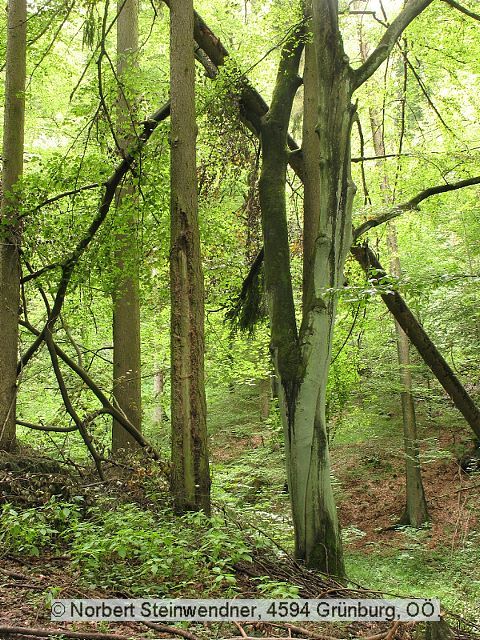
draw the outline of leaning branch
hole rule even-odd
[[[412,313],[401,296],[397,291],[391,291],[380,294],[387,307],[433,373],[443,387],[474,432],[480,440],[480,411],[462,385],[451,368],[432,342],[422,326]],[[351,252],[360,264],[368,277],[372,278],[375,283],[379,283],[388,276],[374,253],[367,245],[356,245],[351,248]]]
[[[17,368],[18,374],[23,369],[39,348],[45,338],[45,333],[47,329],[51,331],[61,312],[69,284],[75,268],[107,216],[117,188],[124,177],[133,165],[139,153],[147,142],[160,122],[166,119],[170,113],[170,104],[168,103],[154,113],[144,124],[144,129],[133,147],[119,164],[112,175],[105,184],[105,192],[96,215],[87,231],[66,260],[60,265],[62,273],[59,285],[51,312],[43,329],[33,343],[22,357]]]
[[[150,453],[154,460],[161,461],[160,455],[154,448],[134,426],[123,413],[116,408],[109,400],[102,390],[82,367],[81,367],[60,348],[52,338],[52,344],[58,357],[73,371],[77,374],[82,381],[92,392],[97,398],[101,404],[104,410],[102,413],[108,413],[131,435],[142,448]],[[20,325],[24,327],[34,335],[39,337],[41,332],[28,322],[21,320]],[[163,472],[168,475],[168,469],[166,465]],[[97,413],[99,416],[100,410]]]
[[[435,186],[425,189],[407,202],[396,206],[384,213],[374,218],[369,219],[357,227],[353,233],[354,240],[356,240],[370,229],[378,226],[398,217],[404,213],[410,211],[417,210],[420,203],[430,197],[436,195],[460,189],[466,187],[480,184],[480,176],[478,176],[453,183]]]
[[[365,83],[388,57],[392,51],[398,39],[413,20],[431,4],[433,0],[409,0],[402,11],[386,30],[378,45],[365,62],[357,69],[353,71],[354,83],[354,88],[356,89]]]

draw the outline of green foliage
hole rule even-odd
[[[1,506],[0,529],[0,542],[5,553],[11,553],[35,556],[39,556],[42,550],[47,549],[58,548],[72,529],[78,524],[81,513],[81,505],[77,503],[68,503],[59,501],[53,496],[44,506],[25,510],[20,510],[7,503]]]
[[[294,599],[299,597],[299,587],[295,586],[283,581],[274,581],[267,577],[261,577],[256,579],[257,584],[257,588],[263,598],[280,599]]]
[[[108,510],[108,505],[92,507],[83,514],[79,504],[60,502],[53,497],[45,506],[37,509],[18,510],[6,503],[2,508],[0,531],[0,539],[5,553],[39,556],[42,550],[61,550],[69,556],[72,568],[80,570],[83,581],[90,585],[135,594],[170,596],[180,592],[184,597],[198,595],[199,584],[203,594],[236,593],[237,585],[234,566],[237,562],[251,560],[251,552],[240,531],[217,515],[209,519],[200,513],[177,517],[167,509],[154,515],[132,504],[125,504],[114,511]]]

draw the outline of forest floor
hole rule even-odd
[[[440,597],[445,608],[474,622],[480,620],[480,477],[462,473],[456,460],[470,443],[470,436],[449,408],[441,413],[443,425],[438,426],[439,418],[424,421],[421,444],[424,482],[432,525],[420,530],[391,528],[403,514],[404,482],[399,415],[356,407],[350,414],[348,428],[338,423],[332,433],[333,480],[343,532],[347,571],[352,583],[397,596]],[[219,512],[228,512],[240,526],[270,538],[288,551],[291,547],[291,528],[288,495],[283,491],[284,475],[278,425],[272,417],[265,421],[252,420],[252,399],[248,393],[236,403],[236,415],[229,421],[224,419],[223,400],[213,397],[213,418],[211,432],[215,508]],[[0,638],[16,638],[1,631],[2,626],[59,629],[49,619],[49,604],[52,598],[92,598],[133,596],[127,587],[128,579],[119,569],[120,582],[118,588],[102,585],[102,579],[92,580],[86,563],[78,561],[78,553],[89,554],[88,545],[79,546],[79,536],[91,535],[80,525],[76,551],[61,543],[39,545],[38,553],[0,551]],[[122,502],[132,501],[141,509],[157,511],[160,493],[165,497],[165,487],[149,492],[145,490],[154,481],[147,470],[136,482],[117,472],[101,489],[103,510],[105,503],[114,512]],[[269,597],[287,597],[290,593],[282,581],[282,575],[264,563],[254,575],[271,572],[264,584],[242,568],[242,563],[234,562],[235,591],[228,589],[228,574],[213,595],[211,591],[207,597]],[[390,625],[357,625],[305,625],[311,637],[370,637],[380,633],[391,640]],[[60,628],[104,632],[133,639],[172,637],[172,632],[147,629],[140,624],[118,623],[111,625],[92,623],[88,625],[69,624]],[[242,637],[239,628],[226,623],[222,626],[181,625],[176,627],[198,638]],[[185,579],[185,590],[180,586],[171,597],[188,597],[194,590],[198,595],[207,584],[207,573],[195,577],[196,585]],[[270,627],[254,629],[247,629],[252,636],[286,637],[294,635],[293,629]],[[100,489],[90,478],[90,490],[89,504],[95,504]],[[405,626],[395,629],[395,638],[411,638],[412,629]],[[135,536],[133,519],[132,529],[126,529],[125,536]],[[139,560],[134,558],[129,565],[136,571]],[[140,598],[142,581],[133,595]],[[38,526],[25,519],[23,527]],[[48,519],[41,524],[48,529]]]

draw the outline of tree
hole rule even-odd
[[[113,298],[113,393],[116,404],[124,413],[137,430],[141,431],[142,412],[141,407],[141,356],[140,333],[139,266],[136,232],[137,222],[134,188],[128,176],[117,190],[116,201],[122,232],[116,235],[115,260],[117,280]],[[118,0],[117,35],[117,78],[119,83],[117,109],[117,139],[123,157],[137,135],[134,127],[135,111],[132,87],[132,77],[135,71],[138,51],[138,0]],[[136,442],[118,421],[114,419],[112,434],[112,451],[132,449]]]
[[[406,505],[400,524],[420,527],[429,521],[428,509],[422,479],[420,463],[415,406],[412,388],[412,378],[410,364],[409,339],[397,320],[394,321],[398,356],[404,441],[406,483]],[[382,118],[374,108],[370,106],[369,115],[374,153],[380,159],[376,162],[383,170],[380,186],[383,202],[386,207],[394,206],[394,197],[395,189],[392,189],[386,168],[385,132]],[[394,222],[389,222],[387,228],[387,241],[391,254],[390,271],[395,278],[400,279],[402,272],[400,260],[398,253],[398,241]],[[405,126],[405,95],[400,95],[402,132],[400,136],[399,155],[402,151],[403,137],[402,133]],[[360,52],[363,63],[368,59],[368,48],[365,42],[362,27],[360,27]],[[404,70],[405,77],[404,86],[406,82],[407,67],[405,63]]]
[[[410,0],[382,37],[378,46],[358,69],[352,69],[345,53],[338,22],[338,3],[334,0],[313,0],[311,6],[311,27],[314,51],[308,57],[317,68],[304,74],[305,94],[312,95],[308,82],[316,83],[316,127],[309,126],[310,136],[319,138],[311,145],[317,152],[305,156],[305,181],[318,181],[318,197],[307,200],[304,215],[304,228],[314,230],[314,241],[309,237],[308,254],[303,254],[310,267],[304,275],[302,321],[297,328],[290,264],[285,198],[285,177],[288,160],[287,145],[288,126],[293,98],[299,85],[297,73],[299,58],[298,39],[284,48],[270,108],[261,125],[262,153],[263,162],[259,187],[265,252],[265,284],[271,327],[271,349],[281,388],[279,397],[285,433],[288,478],[294,523],[296,556],[310,566],[339,576],[344,572],[341,542],[331,484],[328,444],[325,415],[326,389],[336,308],[336,292],[343,284],[343,267],[352,243],[352,207],[355,188],[351,176],[350,133],[356,110],[352,102],[353,93],[368,80],[385,60],[408,24],[430,4],[433,0]]]
[[[19,182],[23,172],[24,129],[25,117],[26,41],[27,13],[25,0],[10,0],[8,6],[6,73],[3,150],[3,194],[1,206],[0,237],[0,315],[1,319],[0,338],[0,449],[9,449],[14,446],[16,435],[17,360],[18,356],[18,326],[20,302],[20,285],[21,269],[20,265],[21,223],[19,217],[19,208],[21,199]]]
[[[170,22],[171,164],[171,230],[170,253],[171,320],[171,388],[172,462],[171,484],[175,507],[178,512],[202,509],[207,515],[210,511],[210,478],[207,442],[205,389],[204,384],[204,290],[201,262],[197,196],[195,90],[195,62],[193,42],[194,16],[192,0],[172,0]]]

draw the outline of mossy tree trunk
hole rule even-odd
[[[120,229],[115,238],[115,255],[116,285],[113,298],[113,393],[116,405],[122,411],[137,430],[141,431],[142,414],[141,405],[141,355],[140,332],[139,270],[139,258],[137,244],[137,221],[135,189],[128,175],[122,186],[117,189],[116,198],[118,225]],[[117,107],[117,137],[121,153],[125,154],[135,140],[135,107],[132,88],[138,53],[138,0],[119,0],[117,26],[117,73],[119,84]],[[118,421],[113,420],[112,441],[112,453],[121,450],[128,451],[137,447],[137,443]]]
[[[286,140],[292,101],[299,83],[297,72],[302,44],[300,34],[284,49],[271,106],[262,123],[262,171],[259,185],[265,250],[265,281],[272,331],[271,349],[280,383],[279,399],[284,421],[288,480],[295,531],[295,555],[308,565],[336,575],[344,574],[342,550],[335,504],[330,479],[330,467],[325,416],[326,386],[335,309],[335,297],[327,293],[327,289],[335,288],[338,284],[351,240],[351,208],[353,192],[349,165],[350,133],[353,110],[350,103],[351,90],[349,68],[345,64],[338,29],[333,37],[330,10],[325,4],[328,17],[315,15],[319,42],[307,44],[307,66],[305,76],[305,94],[313,99],[306,102],[305,129],[314,138],[305,137],[306,182],[314,195],[305,209],[305,228],[315,236],[305,238],[309,268],[304,270],[304,306],[301,327],[297,329],[290,271],[285,195],[285,175],[288,158]],[[309,65],[329,70],[318,75]],[[322,50],[329,60],[319,60],[317,52]],[[331,94],[332,82],[338,89]],[[313,91],[307,80],[312,79]]]
[[[284,425],[288,480],[294,524],[296,557],[310,566],[339,576],[344,573],[341,541],[330,477],[330,467],[325,413],[326,391],[336,307],[335,291],[342,286],[344,263],[352,241],[351,212],[355,188],[351,178],[350,134],[355,111],[351,100],[354,91],[372,75],[387,57],[404,29],[432,0],[411,0],[385,33],[375,51],[359,69],[352,70],[345,54],[338,24],[338,3],[334,0],[314,0],[306,7],[307,17],[311,13],[312,42],[307,44],[306,67],[304,79],[306,100],[303,149],[305,166],[306,195],[304,219],[304,251],[303,308],[301,326],[297,328],[291,276],[285,193],[286,170],[288,161],[288,126],[294,97],[300,82],[297,76],[303,35],[298,29],[284,46],[270,109],[261,121],[262,167],[259,185],[265,257],[265,286],[271,326],[271,350],[279,383],[279,399]]]
[[[170,260],[171,302],[171,395],[172,447],[172,472],[171,485],[176,511],[197,510],[210,511],[210,478],[208,457],[204,379],[204,286],[201,262],[197,196],[195,95],[194,16],[192,0],[171,0],[170,27],[171,149],[171,237]]]
[[[19,192],[19,181],[23,172],[24,128],[25,118],[26,42],[27,13],[26,0],[10,0],[8,4],[5,100],[3,139],[3,171],[2,182],[3,194],[1,206],[0,233],[0,449],[10,450],[15,446],[16,430],[16,413],[18,334],[20,298],[20,258],[21,226],[19,219],[19,208],[21,196]]]

